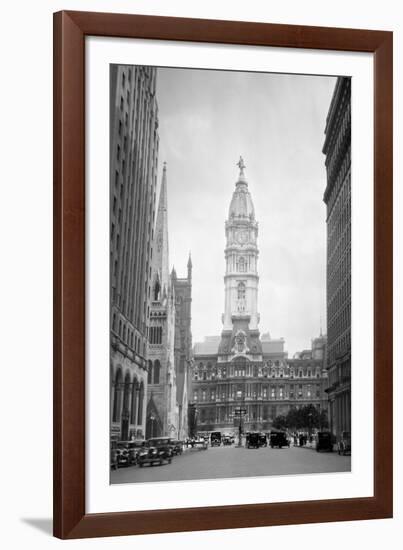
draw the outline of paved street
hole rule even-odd
[[[141,469],[137,466],[123,467],[111,473],[111,483],[141,482],[223,478],[239,477],[333,472],[350,471],[351,456],[339,456],[336,451],[332,453],[324,452],[318,453],[311,448],[295,447],[279,449],[264,448],[256,449],[239,448],[233,447],[209,447],[207,451],[199,450],[189,450],[174,458],[172,464],[165,464],[161,466],[145,466]]]

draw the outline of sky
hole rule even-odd
[[[192,318],[193,343],[203,341],[205,336],[220,335],[222,328],[221,317],[224,309],[225,233],[224,226],[239,170],[236,165],[241,154],[246,166],[245,172],[259,225],[258,248],[260,334],[269,332],[272,338],[283,337],[290,356],[300,350],[310,348],[312,338],[319,334],[321,325],[326,333],[326,215],[323,195],[326,184],[325,158],[322,152],[325,123],[336,79],[332,77],[165,68],[157,68],[157,99],[159,107],[159,130],[160,140],[159,167],[161,173],[163,161],[167,161],[169,249],[171,266],[175,266],[178,277],[185,277],[189,251],[193,261]]]

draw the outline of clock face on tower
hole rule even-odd
[[[237,232],[236,239],[239,244],[243,244],[247,242],[248,238],[248,233],[245,231],[240,230],[240,231]]]

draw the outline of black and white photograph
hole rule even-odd
[[[110,64],[110,484],[351,472],[351,77],[272,73]]]

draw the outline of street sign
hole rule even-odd
[[[241,409],[242,408],[238,409],[235,409],[234,413],[235,415],[239,415],[246,414],[246,409]]]

